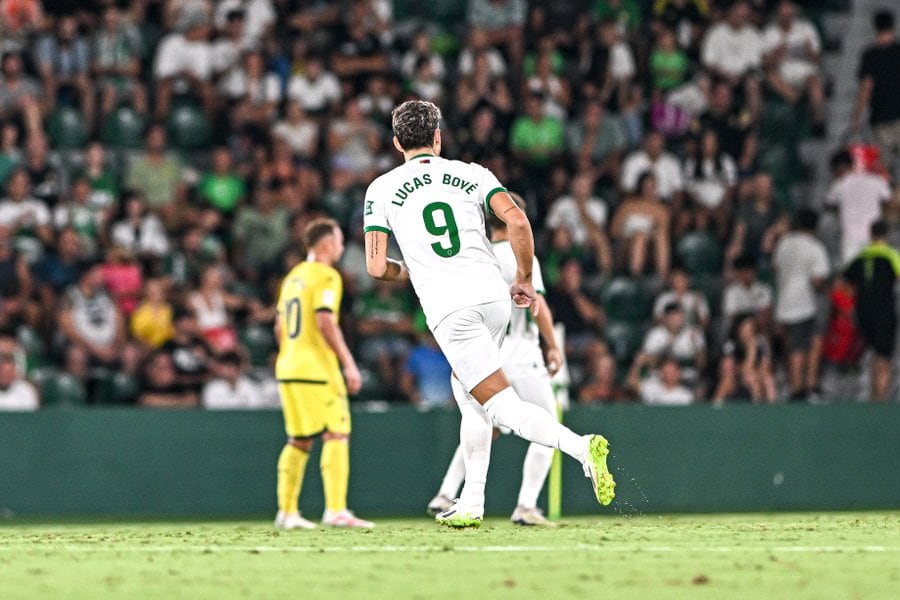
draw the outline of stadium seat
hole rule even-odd
[[[602,290],[600,297],[607,318],[614,320],[636,321],[644,319],[650,315],[650,305],[640,280],[629,277],[616,277],[607,283]]]
[[[722,266],[722,252],[719,244],[713,235],[706,232],[699,232],[695,231],[685,235],[677,241],[676,252],[677,258],[691,274],[705,274],[714,273],[720,270]]]
[[[77,109],[66,106],[61,106],[50,115],[47,121],[47,130],[53,146],[58,149],[79,149],[84,147],[88,138],[87,128],[83,117]]]
[[[49,375],[43,385],[43,406],[72,407],[85,405],[87,397],[86,391],[83,385],[71,375],[67,373],[55,373]]]
[[[198,108],[192,105],[182,105],[174,107],[169,115],[168,124],[169,141],[174,148],[184,151],[191,151],[206,148],[209,144],[211,133],[211,126],[205,114]]]
[[[17,341],[26,354],[27,360],[27,368],[29,372],[34,369],[38,369],[47,365],[47,349],[45,343],[37,333],[30,327],[23,325],[18,328],[17,333]]]
[[[122,405],[133,404],[137,397],[139,390],[139,384],[136,378],[126,373],[118,372],[112,373],[102,381],[96,400],[97,404],[116,405]]]
[[[770,99],[764,103],[764,108],[761,120],[761,137],[763,141],[778,144],[789,144],[796,143],[803,133],[805,124],[805,120],[795,106],[780,100]]]
[[[143,147],[144,142],[144,134],[147,123],[147,117],[128,107],[121,107],[108,116],[101,129],[101,140],[112,147],[132,149]]]
[[[607,343],[612,354],[620,368],[627,368],[634,355],[640,348],[643,340],[644,328],[641,324],[624,321],[609,321],[605,328],[605,335]]]
[[[257,325],[251,325],[241,330],[239,336],[240,342],[246,351],[253,367],[264,367],[269,365],[271,355],[276,351],[277,347],[273,332],[269,328]]]

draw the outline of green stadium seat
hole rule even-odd
[[[628,367],[635,353],[640,349],[644,334],[644,325],[626,321],[609,321],[605,328],[605,337],[611,353],[620,367]]]
[[[169,116],[168,125],[169,141],[174,148],[183,151],[190,151],[207,148],[209,144],[211,135],[211,126],[205,114],[198,107],[191,105],[181,105],[173,108]]]
[[[676,255],[678,259],[691,274],[708,274],[720,271],[722,266],[722,251],[719,243],[712,234],[705,232],[689,232],[677,241],[676,250]]]
[[[96,400],[97,404],[114,405],[125,405],[134,403],[140,390],[138,380],[134,377],[126,373],[116,372],[106,377],[101,383]]]
[[[43,406],[70,407],[81,406],[86,403],[87,395],[84,386],[76,379],[71,375],[67,373],[56,373],[48,376],[43,385]]]
[[[239,336],[240,342],[249,356],[252,366],[257,367],[264,367],[270,365],[270,357],[278,349],[273,331],[267,327],[256,325],[250,325],[240,331]]]
[[[147,117],[128,107],[121,107],[108,116],[101,128],[101,138],[104,143],[117,148],[135,149],[144,146],[144,134],[147,124]]]
[[[27,360],[27,368],[29,372],[34,369],[38,369],[47,365],[47,348],[43,341],[31,327],[24,325],[18,328],[17,333],[17,341],[26,354]]]
[[[84,119],[78,110],[72,107],[61,106],[50,115],[47,121],[47,130],[53,146],[58,149],[79,149],[84,147],[88,138],[88,132]]]
[[[775,144],[789,144],[796,143],[803,135],[806,125],[806,121],[795,106],[778,99],[768,99],[764,104],[763,113],[761,117],[761,137],[763,141]]]
[[[607,318],[614,320],[636,321],[645,319],[649,316],[651,307],[640,280],[629,277],[616,277],[610,281],[603,287],[600,296]]]

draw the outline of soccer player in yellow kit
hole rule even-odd
[[[308,253],[306,259],[291,270],[282,283],[278,299],[275,332],[280,347],[275,369],[288,438],[279,458],[277,491],[279,509],[275,522],[276,529],[312,529],[317,525],[299,515],[298,502],[305,469],[315,438],[321,436],[323,440],[320,464],[326,507],[322,520],[323,526],[371,528],[373,523],[356,517],[347,508],[347,493],[349,474],[349,439],[351,428],[347,392],[357,393],[361,385],[360,373],[346,344],[338,324],[343,285],[340,274],[334,267],[344,251],[343,234],[333,219],[315,219],[304,230],[304,243]]]

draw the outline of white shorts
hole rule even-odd
[[[466,390],[470,391],[489,376],[503,366],[500,348],[509,322],[511,311],[511,303],[508,299],[479,305],[458,310],[445,317],[433,330],[435,338],[455,374]]]

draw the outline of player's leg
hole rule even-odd
[[[614,497],[615,483],[607,465],[608,441],[601,435],[578,435],[558,422],[552,415],[534,405],[523,402],[509,385],[502,371],[497,371],[475,387],[471,393],[484,407],[494,424],[508,428],[524,439],[560,450],[582,463],[586,475],[591,479],[598,502],[607,506]]]
[[[466,475],[462,449],[462,445],[458,445],[455,451],[448,467],[437,494],[431,500],[428,504],[427,509],[428,513],[432,515],[436,515],[449,509],[457,495]]]
[[[313,443],[312,437],[307,437],[306,425],[303,416],[301,395],[302,395],[301,385],[290,383],[280,383],[279,389],[288,439],[279,457],[277,468],[277,488],[278,512],[275,522],[275,527],[283,529],[311,529],[316,527],[314,523],[302,518],[298,509],[298,501],[302,486],[303,477]]]
[[[523,439],[558,449],[583,463],[586,475],[592,480],[597,498],[602,504],[610,504],[614,495],[614,482],[606,466],[607,442],[602,436],[580,436],[563,426],[548,412],[534,405],[522,402],[500,368],[502,364],[499,347],[509,320],[510,302],[494,302],[458,312],[448,328],[443,322],[436,327],[435,336],[444,353],[463,385],[484,409],[494,425],[507,427]]]
[[[489,463],[493,428],[490,419],[482,406],[466,390],[463,381],[476,382],[503,364],[499,351],[499,340],[495,342],[484,321],[484,317],[477,307],[455,311],[435,327],[434,335],[454,371],[451,381],[454,397],[461,412],[460,437],[460,451],[464,465],[465,482],[459,500],[446,510],[435,516],[438,523],[454,527],[476,527],[480,525],[484,510],[484,491]],[[508,319],[509,303],[503,303],[506,307]]]
[[[554,449],[543,445],[532,442],[529,446],[523,463],[522,480],[516,509],[512,516],[513,522],[524,525],[536,525],[551,526],[554,524],[546,519],[537,507],[537,499],[544,485],[552,463]],[[514,373],[510,378],[514,389],[524,401],[536,405],[554,416],[556,408],[556,402],[547,372],[536,373]]]
[[[336,389],[327,387],[329,397],[322,402],[325,412],[326,430],[322,435],[323,442],[320,465],[325,501],[325,511],[322,521],[323,525],[336,527],[369,528],[374,527],[374,523],[356,517],[347,507],[347,496],[350,470],[349,445],[351,426],[348,400],[344,388]]]

